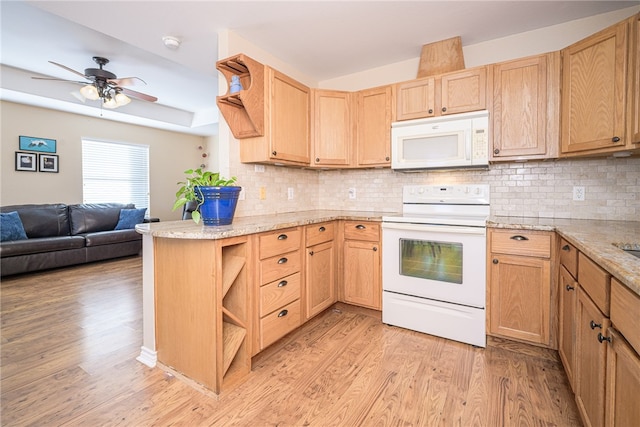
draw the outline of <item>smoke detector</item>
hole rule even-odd
[[[165,36],[163,37],[162,38],[163,42],[166,47],[173,50],[177,50],[180,46],[181,42],[181,40],[176,37],[172,36]]]

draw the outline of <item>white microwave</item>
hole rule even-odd
[[[458,114],[447,116],[396,122],[392,124],[392,169],[402,170],[441,169],[483,167],[488,168],[488,130],[489,114],[487,110]]]

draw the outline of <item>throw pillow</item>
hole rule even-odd
[[[0,230],[1,232],[0,241],[25,240],[28,238],[24,229],[21,219],[19,215],[16,211],[5,213],[0,213]]]
[[[114,230],[134,229],[136,224],[143,223],[146,210],[146,208],[142,208],[140,209],[121,209],[120,213],[119,220]]]

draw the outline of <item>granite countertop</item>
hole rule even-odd
[[[622,249],[640,250],[640,221],[620,221],[561,219],[543,218],[509,217],[491,216],[487,222],[487,227],[536,230],[543,231],[554,231],[602,267],[637,294],[640,295],[640,259],[623,251]]]
[[[374,221],[381,222],[383,215],[389,215],[394,213],[366,211],[319,210],[283,213],[267,215],[236,217],[231,225],[225,226],[206,226],[196,224],[190,220],[184,220],[140,224],[136,225],[136,231],[141,234],[149,234],[154,237],[184,239],[219,239],[263,232],[336,220]]]

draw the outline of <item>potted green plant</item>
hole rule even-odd
[[[204,171],[200,168],[185,170],[186,180],[177,183],[181,186],[176,193],[176,200],[172,210],[182,207],[191,200],[197,203],[196,209],[192,213],[192,219],[197,225],[202,218],[204,225],[228,225],[232,223],[239,194],[242,188],[234,185],[237,181],[237,177],[225,178],[221,177],[219,172]]]

